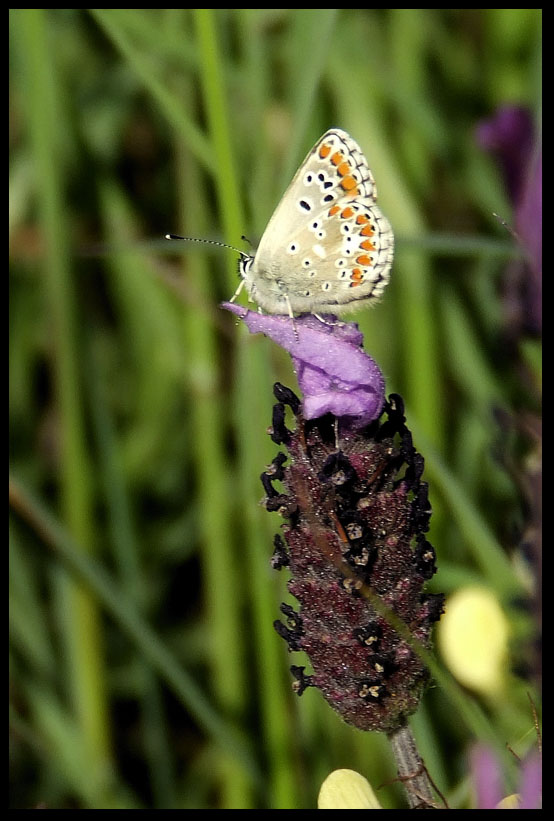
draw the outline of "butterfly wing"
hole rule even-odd
[[[260,306],[270,313],[332,312],[341,313],[359,306],[362,302],[378,299],[388,281],[393,251],[393,235],[389,224],[376,204],[376,187],[366,159],[356,142],[345,131],[332,129],[326,132],[307,155],[276,209],[263,235],[255,256],[242,269],[247,289]]]

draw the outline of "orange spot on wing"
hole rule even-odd
[[[337,214],[340,210],[340,208],[339,206],[335,204],[329,209],[328,214],[329,216],[333,216]]]
[[[342,162],[344,158],[341,152],[338,151],[333,154],[331,158],[331,162],[336,166],[340,165]]]
[[[370,225],[363,225],[365,226],[361,229],[360,234],[364,236],[373,236],[374,232]]]
[[[350,164],[346,161],[344,161],[337,167],[337,171],[340,176],[346,176],[350,171]]]
[[[360,243],[360,247],[365,250],[368,251],[376,251],[375,247],[370,240],[364,240],[364,241]]]
[[[357,187],[357,183],[354,177],[349,174],[342,179],[340,184],[343,189],[348,192],[352,191],[353,189]]]
[[[319,151],[319,155],[321,159],[326,159],[329,154],[331,150],[330,144],[324,143],[320,146]]]
[[[370,257],[364,254],[357,257],[356,260],[360,265],[367,267],[372,265],[372,262]]]
[[[365,224],[365,223],[369,222],[369,218],[364,214],[359,214],[356,219],[356,223],[359,225]]]
[[[350,277],[351,281],[351,286],[354,287],[361,284],[363,281],[363,272],[358,268],[354,268]]]
[[[342,219],[347,219],[351,218],[354,214],[355,213],[353,209],[352,208],[348,206],[342,210],[340,215]]]

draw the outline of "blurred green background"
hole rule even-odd
[[[430,537],[437,550],[439,570],[428,589],[448,593],[474,581],[495,592],[511,627],[509,682],[496,700],[458,688],[440,668],[412,725],[431,775],[454,807],[470,806],[466,753],[475,738],[526,749],[536,743],[527,692],[535,694],[536,678],[520,658],[534,638],[533,613],[521,605],[533,581],[518,549],[530,515],[519,479],[532,447],[512,420],[538,414],[538,340],[520,339],[505,347],[505,315],[499,294],[505,269],[519,255],[515,242],[494,212],[511,224],[514,216],[498,166],[475,142],[475,125],[506,103],[524,104],[539,117],[541,9],[192,9],[10,10],[10,441],[11,463],[10,570],[11,808],[315,808],[319,785],[331,769],[350,766],[369,778],[385,808],[405,806],[386,738],[344,726],[314,689],[299,699],[291,692],[290,656],[272,624],[286,590],[286,572],[271,571],[269,560],[280,518],[261,509],[260,474],[278,450],[268,438],[274,381],[297,387],[289,359],[264,337],[251,336],[217,305],[237,288],[237,255],[226,250],[163,241],[166,231],[217,239],[248,249],[240,235],[255,244],[300,161],[327,127],[347,129],[365,152],[377,182],[380,205],[394,227],[397,246],[391,281],[381,305],[356,315],[368,350],[384,370],[388,390],[403,394],[416,446],[424,455],[435,515]]]

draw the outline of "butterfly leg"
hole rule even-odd
[[[292,322],[296,341],[298,343],[299,339],[298,333],[292,308],[288,294],[284,295],[287,306],[289,316]]]
[[[336,326],[340,323],[339,322],[335,322],[325,319],[325,317],[317,313],[314,313],[315,318],[319,320],[322,324],[332,327]]]
[[[339,452],[340,450],[339,428],[339,419],[335,417],[334,423],[334,427],[335,445],[336,451]]]

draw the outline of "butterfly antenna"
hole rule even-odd
[[[498,221],[511,235],[515,241],[521,244],[520,238],[516,232],[510,224],[506,220],[496,213],[492,212],[493,215]]]
[[[218,241],[209,239],[192,237],[187,237],[170,233],[165,235],[165,239],[170,240],[177,240],[207,244],[215,245],[221,247],[227,248],[234,251],[239,254],[244,258],[248,258],[249,254],[231,245]]]

